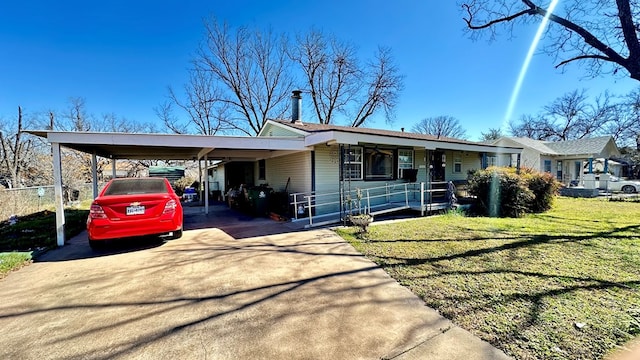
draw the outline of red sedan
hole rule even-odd
[[[122,178],[109,181],[92,204],[87,222],[89,243],[92,248],[99,248],[108,239],[144,236],[149,235],[169,235],[175,239],[181,237],[183,228],[183,211],[180,201],[168,180],[164,178]]]

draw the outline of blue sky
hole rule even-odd
[[[478,139],[482,131],[502,126],[512,90],[536,28],[520,28],[514,39],[503,36],[493,43],[468,40],[461,15],[454,1],[333,1],[205,1],[201,0],[165,1],[63,1],[26,0],[18,2],[4,1],[0,8],[0,118],[15,118],[18,104],[28,113],[66,108],[70,97],[85,97],[88,111],[94,114],[115,113],[133,121],[157,122],[153,108],[166,99],[168,85],[180,89],[185,82],[190,60],[202,39],[204,18],[213,15],[233,26],[245,25],[290,32],[305,31],[313,26],[357,45],[363,58],[371,56],[378,45],[391,46],[397,66],[405,77],[405,86],[396,109],[396,121],[387,125],[380,116],[369,126],[392,129],[409,128],[424,117],[447,115],[458,118],[472,140]],[[525,113],[535,113],[554,99],[574,89],[586,89],[594,96],[608,90],[617,94],[625,94],[637,86],[637,81],[607,76],[594,79],[584,78],[580,66],[570,65],[563,73],[553,68],[553,59],[542,54],[533,58],[514,111],[514,119]]]

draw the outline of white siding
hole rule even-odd
[[[477,170],[481,168],[482,162],[481,154],[477,152],[461,151],[445,151],[446,158],[445,181],[451,181],[466,180],[468,177],[468,172],[471,170]],[[454,157],[460,155],[462,162],[461,173],[454,172]]]
[[[268,124],[264,130],[263,134],[262,136],[285,137],[301,137],[301,135],[295,132],[290,130],[283,127],[277,126],[270,124]]]
[[[521,167],[524,167],[534,169],[543,172],[544,170],[543,166],[544,162],[542,161],[540,152],[537,151],[530,148],[525,147],[522,152],[521,159]],[[548,160],[552,158],[547,157]]]
[[[494,144],[497,146],[519,147],[523,148],[521,155],[521,162],[520,164],[521,168],[531,168],[539,171],[543,171],[543,161],[541,161],[541,153],[533,148],[525,146],[517,142],[507,138],[502,138]],[[514,166],[516,165],[514,159]]]
[[[544,172],[544,164],[545,160],[549,160],[551,163],[551,174],[556,175],[557,168],[556,167],[556,161],[553,157],[547,156],[538,156],[540,160],[539,161],[539,167],[537,168],[540,172]]]
[[[311,192],[311,152],[302,152],[294,154],[268,159],[266,159],[266,181],[259,181],[262,183],[266,182],[275,191],[284,191],[289,178],[290,180],[287,191],[290,193],[299,192]]]
[[[414,168],[418,169],[417,180],[418,183],[427,181],[427,165],[426,161],[427,151],[424,149],[420,149],[418,150],[414,150]]]
[[[330,146],[315,146],[315,180],[317,199],[316,204],[320,204],[334,202],[335,204],[318,207],[316,211],[317,214],[337,212],[340,210],[339,201],[340,201],[339,190],[339,181],[340,151],[338,145]]]
[[[339,178],[340,156],[339,146],[336,145],[332,146],[315,146],[316,174],[316,193],[324,193],[339,192]]]
[[[224,164],[221,164],[216,167],[209,169],[210,175],[210,190],[217,190],[224,191],[225,184],[225,173]],[[211,183],[217,183],[218,189],[213,188],[216,187]]]

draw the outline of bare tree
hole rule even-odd
[[[555,100],[550,104],[544,107],[544,115],[551,131],[552,140],[567,140],[585,138],[596,134],[600,132],[608,121],[609,101],[609,95],[605,93],[606,98],[602,104],[599,97],[594,104],[589,103],[585,90],[580,91],[576,90],[563,95]]]
[[[174,101],[164,101],[157,106],[153,108],[156,115],[162,122],[167,129],[171,132],[175,134],[185,134],[190,132],[189,128],[190,122],[182,122],[178,119],[174,113],[173,108]]]
[[[373,60],[362,65],[358,58],[356,48],[353,44],[342,42],[333,36],[328,36],[317,30],[312,30],[306,34],[297,36],[296,43],[289,49],[289,56],[302,69],[318,122],[325,124],[335,123],[339,113],[350,119],[351,126],[357,127],[363,125],[367,119],[382,108],[389,122],[393,117],[393,110],[396,104],[398,95],[403,86],[403,80],[392,60],[390,48],[379,48]]]
[[[607,92],[597,97],[594,102],[589,102],[585,91],[574,91],[560,96],[544,108],[538,116],[524,115],[519,122],[510,123],[512,135],[528,137],[533,139],[554,141],[571,140],[594,136],[609,134],[612,126],[619,121],[616,116],[620,109],[612,103],[612,96]]]
[[[467,26],[472,32],[472,39],[487,33],[492,41],[501,30],[512,34],[515,26],[539,21],[547,15],[550,22],[550,28],[545,34],[545,42],[542,51],[554,57],[557,63],[556,68],[575,62],[579,62],[585,65],[590,76],[596,76],[607,73],[615,73],[624,69],[632,79],[640,80],[640,44],[636,30],[640,27],[640,9],[637,1],[625,0],[608,1],[598,0],[573,0],[561,1],[552,13],[548,14],[547,3],[534,0],[463,0],[462,9]]]
[[[62,129],[68,131],[72,131],[85,132],[90,131],[95,124],[95,118],[91,115],[87,113],[85,97],[70,97],[68,107],[62,114],[62,121],[57,125]]]
[[[500,138],[503,137],[502,129],[498,128],[490,128],[485,132],[481,132],[481,137],[480,141],[485,142],[491,142]]]
[[[509,131],[512,136],[529,138],[537,140],[548,140],[552,135],[553,131],[549,128],[547,120],[541,115],[535,115],[525,114],[520,117],[519,121],[509,121]]]
[[[215,86],[215,79],[212,72],[196,68],[190,71],[189,82],[184,87],[185,100],[180,99],[171,87],[169,87],[169,96],[170,102],[163,104],[159,108],[155,109],[156,113],[163,121],[166,127],[175,133],[182,133],[189,132],[189,126],[191,125],[195,127],[197,133],[208,135],[214,135],[219,131],[231,130],[235,127],[229,123],[229,103],[222,100],[222,91]],[[171,104],[175,104],[184,111],[189,116],[188,124],[180,123],[172,113]]]
[[[2,152],[3,167],[5,174],[5,183],[10,188],[20,187],[24,185],[22,177],[29,164],[27,160],[30,156],[33,149],[32,139],[23,133],[23,112],[20,106],[18,108],[17,127],[16,131],[10,134],[6,134],[0,130],[0,145]]]
[[[205,22],[206,42],[200,49],[194,63],[197,70],[196,75],[210,74],[202,83],[197,83],[204,86],[207,80],[219,85],[218,91],[206,92],[202,95],[212,97],[205,100],[217,104],[222,102],[228,106],[228,114],[224,111],[224,123],[234,130],[250,135],[256,135],[269,118],[282,118],[289,105],[289,94],[292,87],[292,78],[289,72],[289,61],[286,55],[286,38],[275,35],[270,31],[251,31],[244,26],[233,31],[225,24],[219,24],[215,19]]]
[[[92,131],[101,132],[137,133],[155,133],[159,132],[155,124],[147,122],[133,121],[112,112],[102,114],[99,121],[95,121],[95,123],[91,125]]]
[[[615,104],[613,108],[614,115],[611,117],[616,120],[608,123],[605,131],[613,136],[618,146],[631,148],[636,150],[636,152],[640,151],[640,88],[634,90],[622,97],[620,102]]]
[[[439,138],[444,137],[464,139],[467,137],[466,132],[462,127],[457,119],[451,116],[438,116],[434,117],[424,118],[412,127],[413,132],[432,135]]]
[[[372,115],[381,109],[384,111],[387,121],[393,120],[393,111],[395,107],[399,93],[403,87],[403,77],[399,75],[397,67],[392,63],[391,50],[388,48],[379,48],[374,61],[368,64],[368,70],[365,74],[366,83],[364,95],[361,99],[365,101],[359,107],[352,123],[354,127],[361,126]]]

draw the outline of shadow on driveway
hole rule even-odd
[[[226,233],[233,238],[239,240],[252,237],[278,234],[301,230],[300,226],[285,222],[278,222],[268,218],[251,216],[229,208],[223,203],[210,205],[209,214],[204,214],[204,208],[200,206],[184,206],[184,231],[203,229],[219,229]],[[36,262],[47,262],[64,261],[109,256],[130,252],[140,251],[162,246],[168,241],[180,241],[180,239],[174,240],[167,240],[160,237],[142,237],[110,240],[104,249],[94,250],[89,248],[86,231],[71,239],[67,240],[64,247],[51,250],[37,257]]]
[[[264,219],[234,219],[238,214],[213,211],[210,215],[189,214],[182,239],[165,242],[160,246],[139,247],[91,257],[82,255],[83,248],[89,249],[85,235],[74,238],[69,245],[43,256],[46,260],[29,265],[0,281],[0,327],[4,330],[0,342],[0,359],[38,359],[49,358],[82,359],[146,358],[161,359],[405,359],[505,359],[504,354],[455,326],[432,309],[330,230],[296,231],[286,224]]]

